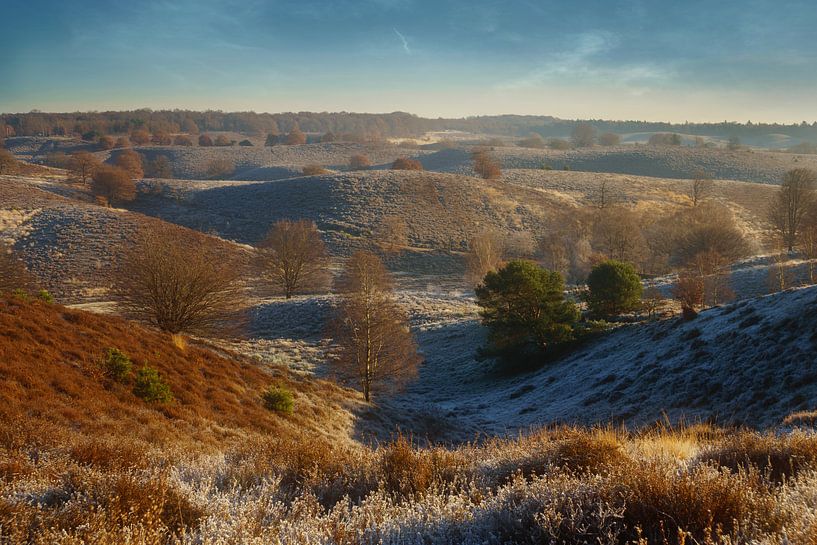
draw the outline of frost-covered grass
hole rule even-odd
[[[305,436],[276,437],[250,436],[222,451],[200,453],[194,444],[160,448],[126,439],[104,440],[64,436],[60,445],[34,446],[7,434],[0,446],[0,542],[45,544],[112,543],[148,544],[387,543],[391,544],[610,543],[809,543],[816,531],[817,474],[812,467],[817,454],[817,437],[799,433],[779,437],[696,426],[691,428],[634,433],[609,429],[554,428],[523,437],[455,448],[420,447],[402,435],[376,448],[330,443]],[[764,465],[763,453],[773,457],[790,452],[793,469],[781,480]]]

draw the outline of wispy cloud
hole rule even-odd
[[[628,87],[634,92],[643,92],[645,86],[669,79],[674,75],[672,69],[667,66],[660,66],[650,63],[609,62],[609,54],[620,44],[620,39],[616,34],[608,32],[590,32],[577,35],[573,38],[571,47],[551,54],[547,62],[534,67],[520,77],[501,83],[497,88],[503,90],[512,90],[539,87],[547,84],[571,81],[587,81],[618,85]]]
[[[411,55],[412,51],[406,38],[400,31],[395,28],[394,27],[394,32],[400,40],[402,43],[403,48],[406,53],[406,54]]]

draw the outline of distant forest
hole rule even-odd
[[[817,122],[796,124],[712,123],[693,123],[675,124],[658,122],[595,120],[564,120],[548,116],[522,116],[514,115],[484,116],[455,119],[429,119],[401,112],[383,114],[337,113],[314,113],[308,112],[272,114],[268,113],[139,109],[132,111],[49,113],[34,111],[28,113],[0,115],[0,128],[5,128],[4,136],[44,136],[82,134],[126,134],[136,129],[146,129],[152,132],[193,133],[216,131],[230,131],[250,135],[278,134],[288,132],[296,127],[307,133],[353,134],[366,139],[419,136],[429,131],[454,130],[508,136],[527,136],[535,132],[545,137],[569,135],[578,122],[589,122],[600,132],[611,132],[621,134],[644,132],[674,132],[692,135],[749,138],[772,134],[779,134],[802,140],[817,141]]]

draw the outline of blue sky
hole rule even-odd
[[[555,115],[560,117],[706,121],[737,120],[797,122],[817,120],[817,3],[810,1],[680,1],[653,0],[552,2],[548,1],[304,0],[191,0],[169,1],[4,0],[4,30],[0,35],[0,112],[124,109],[143,107],[270,111],[406,111],[432,117],[510,113]]]

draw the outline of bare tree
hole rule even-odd
[[[407,315],[396,301],[393,294],[393,281],[378,257],[371,253],[358,251],[348,260],[344,273],[336,285],[341,298],[331,329],[338,348],[334,356],[335,369],[340,376],[359,383],[366,401],[370,401],[373,388],[379,386],[393,390],[414,376],[421,359],[417,353],[417,347],[410,330]]]
[[[808,271],[810,283],[815,284],[815,260],[817,260],[817,210],[812,209],[806,218],[801,229],[799,240],[799,249],[803,256],[808,262]]]
[[[91,189],[94,194],[99,197],[103,197],[106,202],[110,204],[133,201],[136,197],[136,186],[134,181],[126,170],[115,166],[103,164],[95,170],[92,178]]]
[[[608,183],[606,179],[602,179],[597,192],[595,206],[602,210],[610,206],[612,200],[608,186]]]
[[[173,170],[169,160],[166,155],[158,155],[151,161],[147,162],[146,173],[149,177],[156,178],[164,178],[166,179],[173,178]]]
[[[206,170],[206,177],[214,179],[222,179],[232,175],[235,169],[235,165],[229,158],[218,158],[220,159],[215,159],[208,163]]]
[[[498,268],[502,263],[504,255],[504,243],[498,234],[492,231],[486,231],[474,237],[469,242],[469,251],[466,258],[466,278],[472,285],[476,285],[480,284],[487,273]]]
[[[594,238],[593,246],[603,252],[607,258],[634,263],[639,262],[645,245],[638,215],[631,209],[621,206],[610,206],[599,211],[593,226]]]
[[[568,242],[563,234],[558,232],[549,232],[542,240],[540,244],[540,249],[543,259],[543,264],[546,269],[558,272],[566,278],[569,273],[571,263]]]
[[[92,177],[101,164],[100,160],[94,155],[88,152],[81,151],[72,154],[69,159],[67,166],[72,179],[86,185]]]
[[[595,143],[596,137],[596,129],[591,124],[584,122],[577,124],[574,128],[571,135],[571,142],[576,147],[590,147]]]
[[[673,289],[673,295],[675,299],[679,301],[682,307],[683,314],[686,319],[694,318],[697,314],[696,308],[703,304],[704,290],[703,278],[691,271],[683,271],[679,276],[677,281]]]
[[[598,139],[600,145],[605,146],[616,146],[621,143],[621,139],[620,135],[611,132],[607,132],[600,135]]]
[[[478,149],[472,153],[473,163],[473,169],[477,175],[484,179],[495,179],[501,177],[501,170],[499,162],[485,149]]]
[[[656,318],[659,310],[664,304],[665,299],[661,291],[655,286],[649,286],[642,292],[642,309],[647,313],[647,318],[651,320]]]
[[[390,252],[398,252],[404,247],[408,245],[408,227],[405,220],[401,217],[392,215],[383,217],[375,232],[375,238],[383,250]]]
[[[284,220],[276,222],[259,246],[259,255],[266,275],[277,287],[283,291],[287,300],[298,291],[324,289],[328,284],[328,276],[326,270],[326,249],[314,222],[304,219],[296,221]]]
[[[19,289],[25,290],[31,287],[31,278],[23,263],[14,252],[12,248],[0,242],[0,294],[13,291]]]
[[[714,306],[734,298],[734,294],[729,286],[730,272],[730,261],[712,248],[700,253],[694,258],[692,266],[703,285],[702,305]]]
[[[697,207],[704,200],[710,196],[714,188],[714,183],[709,175],[702,171],[697,171],[691,183],[690,194],[693,207]]]
[[[125,149],[118,154],[114,162],[115,165],[127,171],[133,179],[141,179],[144,175],[143,158],[141,154],[131,149]]]
[[[786,248],[791,252],[797,242],[799,232],[804,216],[815,203],[815,185],[817,185],[817,175],[814,171],[807,169],[794,169],[786,172],[781,186],[769,210],[769,218],[773,226],[779,233]]]
[[[204,234],[184,233],[198,240],[186,240],[179,232],[168,227],[142,234],[125,258],[116,282],[116,291],[121,307],[128,315],[145,321],[167,332],[207,333],[235,326],[237,310],[242,308],[240,282],[242,267],[220,249],[208,248]]]

